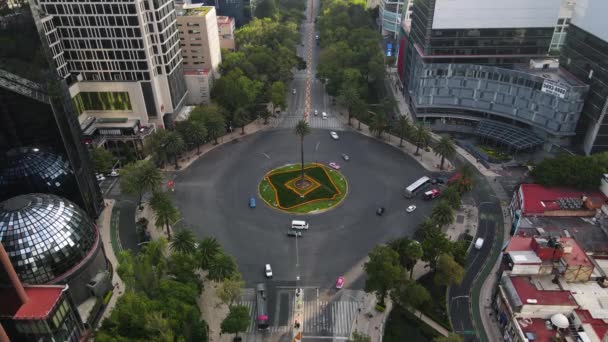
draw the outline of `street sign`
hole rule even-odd
[[[391,43],[387,43],[386,55],[387,57],[391,57],[392,56],[393,44]]]

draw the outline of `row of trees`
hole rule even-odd
[[[404,237],[393,240],[386,245],[377,246],[369,253],[369,261],[363,265],[367,275],[365,286],[365,292],[375,292],[382,307],[388,295],[398,305],[406,307],[421,308],[432,299],[429,292],[412,278],[414,268],[419,260],[425,261],[434,273],[433,280],[438,286],[448,286],[461,283],[464,275],[464,264],[469,242],[459,241],[451,242],[441,228],[454,222],[454,210],[461,207],[461,196],[472,188],[472,170],[468,167],[464,167],[459,171],[462,176],[458,182],[449,186],[444,192],[442,200],[433,209],[430,218],[421,223],[414,235],[414,239]]]
[[[594,154],[590,156],[570,155],[565,154],[552,158],[546,158],[534,167],[531,174],[538,183],[549,186],[568,186],[577,188],[582,190],[595,189],[599,187],[602,176],[608,168],[608,152]]]

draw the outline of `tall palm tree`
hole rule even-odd
[[[196,239],[193,233],[188,229],[181,229],[175,233],[172,240],[171,239],[170,248],[173,252],[185,254],[193,254],[196,250]]]
[[[304,120],[299,120],[294,129],[294,133],[300,137],[301,147],[301,177],[300,182],[304,182],[304,151],[303,147],[304,139],[305,136],[311,133],[311,130],[309,124]]]
[[[374,133],[378,136],[376,137],[381,137],[382,135],[388,127],[388,120],[386,114],[385,114],[381,112],[377,112],[379,113],[374,113],[374,114],[371,119],[370,126],[369,125],[370,132]]]
[[[403,139],[410,135],[412,130],[412,126],[409,121],[407,117],[404,115],[399,115],[397,122],[397,127],[399,134],[400,139],[400,143],[399,146],[402,147],[403,145]]]
[[[415,155],[419,155],[419,148],[422,146],[426,146],[428,143],[430,139],[430,134],[426,127],[421,123],[417,123],[414,127],[412,137],[416,145],[416,148]]]
[[[167,134],[159,147],[164,151],[167,156],[171,156],[174,160],[175,168],[177,169],[179,168],[178,161],[178,155],[185,150],[185,144],[183,139],[177,131],[172,131]]]
[[[357,101],[360,97],[359,91],[354,84],[346,81],[340,89],[337,101],[339,105],[347,109],[348,117],[348,125],[351,126],[352,112],[355,105]]]
[[[389,242],[389,246],[399,254],[400,258],[400,263],[405,269],[410,271],[410,278],[412,278],[413,269],[418,260],[421,258],[423,253],[422,248],[419,242],[415,240],[411,240],[407,238],[403,237]]]
[[[155,213],[156,218],[155,225],[157,228],[161,228],[165,227],[166,229],[168,239],[171,240],[170,225],[176,222],[180,219],[180,213],[174,205],[166,192],[155,191],[150,201],[151,208]]]
[[[456,152],[453,140],[447,136],[442,136],[440,140],[433,147],[436,156],[441,156],[441,160],[440,169],[443,170],[445,158],[449,158],[453,157]]]
[[[222,281],[228,278],[237,272],[238,268],[235,261],[233,257],[224,253],[216,253],[210,265],[208,275],[208,279],[216,281]]]
[[[214,259],[215,255],[222,252],[222,248],[217,240],[213,237],[206,237],[198,243],[197,250],[197,258],[199,262],[199,267],[203,270],[208,270]]]
[[[452,208],[447,201],[442,200],[434,207],[432,211],[431,218],[436,224],[442,226],[453,223],[454,219],[454,213]]]
[[[207,130],[203,122],[192,120],[186,120],[180,125],[182,126],[181,133],[184,140],[189,144],[197,146],[197,154],[200,154],[200,147],[205,141],[207,137]],[[179,132],[179,125],[178,130]]]
[[[134,163],[128,164],[122,169],[121,182],[121,187],[123,191],[130,194],[137,195],[138,199],[138,205],[142,210],[142,199],[144,194],[150,191],[154,191],[159,188],[162,182],[162,176],[158,168],[149,160],[141,160]]]

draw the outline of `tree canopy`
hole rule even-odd
[[[572,187],[583,190],[596,189],[600,184],[601,178],[608,168],[608,152],[604,152],[589,156],[571,155],[563,154],[553,158],[547,158],[534,167],[531,173],[536,182],[548,186],[565,186]]]
[[[364,264],[364,269],[367,274],[365,285],[365,292],[375,292],[378,297],[380,303],[384,305],[384,300],[389,291],[397,286],[398,283],[404,279],[404,271],[399,262],[399,254],[387,246],[376,246],[369,254],[369,261]]]

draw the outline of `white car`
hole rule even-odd
[[[314,111],[314,115],[317,116],[318,114],[318,110],[315,109]]]
[[[411,213],[416,210],[416,206],[415,205],[411,205],[407,207],[406,212]]]
[[[119,176],[119,172],[116,170],[112,170],[108,175],[108,176],[113,177],[117,177]]]
[[[327,120],[328,117],[326,112],[322,112],[322,119]]]
[[[338,140],[339,138],[339,137],[337,133],[333,131],[329,133],[331,134],[329,135],[333,138],[331,139]]]
[[[98,181],[102,181],[106,179],[105,176],[104,176],[101,174],[96,174],[96,178]]]
[[[265,274],[266,278],[272,278],[273,276],[273,275],[272,271],[271,266],[270,264],[266,264],[265,267]]]
[[[296,94],[296,90],[295,87],[292,91],[293,94]]]

